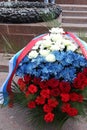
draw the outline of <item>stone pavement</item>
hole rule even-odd
[[[0,130],[35,130],[31,128],[29,122],[28,124],[26,120],[27,112],[27,111],[23,109],[24,110],[19,109],[19,107],[17,106],[12,107],[14,108],[3,107],[5,108],[0,108]],[[81,118],[79,118],[79,121],[76,121],[71,119],[66,122],[62,129],[63,130],[87,130],[87,121]],[[5,80],[8,73],[4,72],[1,72],[0,70],[0,86],[2,85]],[[8,65],[8,59],[6,63],[5,60],[0,59],[0,64],[1,64],[3,60],[3,64],[5,65]]]
[[[26,118],[26,111],[25,110],[23,111],[24,110],[19,111],[18,106],[14,106],[13,108],[8,108],[8,105],[7,107],[1,108],[0,109],[0,130],[32,130],[30,129],[29,128],[29,124],[24,123],[27,121],[26,120],[25,116]],[[0,87],[2,85],[8,73],[2,72],[0,72]],[[25,119],[25,122],[24,121]]]

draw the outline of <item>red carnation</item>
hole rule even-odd
[[[26,85],[22,78],[19,78],[17,84],[18,84],[21,91],[25,91],[26,89]]]
[[[79,79],[84,80],[85,78],[85,76],[83,72],[79,72],[77,76],[78,78]]]
[[[67,110],[67,114],[70,116],[74,116],[78,115],[78,110],[75,108],[69,108],[71,109]]]
[[[83,100],[83,96],[80,94],[78,94],[74,92],[70,94],[70,100],[74,102],[77,101],[78,102],[82,102]]]
[[[28,108],[32,109],[36,107],[35,101],[30,101],[28,104]]]
[[[44,120],[48,123],[48,122],[52,122],[54,119],[54,114],[52,113],[48,113],[44,116]]]
[[[47,83],[45,82],[47,81],[41,81],[39,84],[40,88],[43,89],[47,89],[48,87]]]
[[[76,93],[74,92],[70,94],[70,100],[74,102],[77,101],[78,101],[79,95]]]
[[[44,98],[49,98],[50,96],[50,90],[48,89],[43,89],[42,91],[41,89],[40,95]]]
[[[60,91],[59,88],[55,88],[51,90],[51,96],[52,96],[56,97],[60,95]]]
[[[84,86],[87,87],[87,76],[84,81]]]
[[[84,89],[87,85],[87,77],[83,72],[79,72],[81,73],[78,73],[77,77],[78,81],[78,85],[80,89]]]
[[[24,78],[25,83],[28,84],[29,84],[31,80],[31,76],[29,75],[25,75]]]
[[[71,106],[69,103],[64,103],[66,104],[63,104],[61,108],[62,112],[66,112],[70,110]]]
[[[50,99],[48,99],[48,105],[51,107],[55,108],[59,103],[56,99],[52,98]]]
[[[52,78],[53,79],[50,79],[46,82],[48,83],[46,84],[52,88],[58,87],[59,85],[59,80]]]
[[[63,82],[65,81],[61,82],[60,83],[59,88],[61,93],[69,93],[71,89],[70,83],[68,82]]]
[[[42,96],[38,96],[35,101],[36,101],[37,105],[41,105],[45,104],[45,100]]]
[[[35,85],[39,85],[41,80],[40,78],[34,77],[33,81]]]
[[[47,104],[46,103],[43,107],[44,112],[45,112],[47,113],[52,112],[53,108]]]
[[[85,82],[85,78],[84,80],[77,77],[78,78],[75,78],[73,82],[73,86],[77,89],[83,90],[84,89],[86,85],[84,84]]]
[[[87,67],[83,69],[83,72],[86,77],[87,77]]]
[[[36,86],[32,84],[28,87],[28,91],[32,94],[36,93],[38,90]]]
[[[65,93],[63,93],[59,96],[61,96],[61,100],[64,102],[68,102],[70,99],[70,95]]]
[[[22,78],[19,78],[17,82],[18,85],[21,85],[22,82],[24,82]]]
[[[26,90],[25,95],[27,98],[30,94],[30,92],[28,91],[27,92]]]
[[[61,109],[63,111],[61,112],[65,112],[70,116],[74,116],[78,115],[78,110],[76,108],[72,108],[70,104],[68,103],[67,103],[63,105]]]
[[[78,102],[81,102],[79,103],[83,102],[84,97],[82,96],[84,95],[79,94]]]

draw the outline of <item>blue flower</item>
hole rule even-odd
[[[60,78],[62,78],[66,81],[73,81],[73,80],[76,76],[76,71],[73,67],[69,67],[65,69],[60,73]]]
[[[73,60],[74,62],[74,57],[72,52],[67,52],[65,59],[65,62],[69,64],[72,64]]]
[[[40,77],[41,73],[41,72],[38,68],[38,72],[37,69],[33,69],[31,75],[33,75],[37,77]]]
[[[33,59],[30,61],[38,64],[36,65],[38,65],[45,61],[44,57],[40,56],[36,56],[38,57]]]
[[[87,60],[85,58],[81,58],[80,61],[80,66],[84,67],[87,66]]]
[[[65,52],[55,51],[53,52],[52,52],[55,56],[57,61],[61,62],[65,57]]]
[[[40,76],[42,80],[42,81],[47,80],[50,78],[49,73],[45,74],[45,73]]]
[[[25,56],[22,61],[22,65],[24,63],[26,63],[30,61],[28,57],[29,56]]]

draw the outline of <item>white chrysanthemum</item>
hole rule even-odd
[[[36,50],[40,47],[37,45],[36,45],[31,49]]]
[[[50,50],[40,50],[40,52],[39,52],[42,56],[46,57],[48,54],[49,56]]]
[[[64,33],[64,32],[63,28],[53,28],[50,30],[48,30],[52,33]]]
[[[36,58],[38,55],[37,51],[31,51],[28,56],[30,59]]]
[[[40,40],[34,45],[36,46],[40,46],[42,44],[42,40]]]
[[[61,42],[62,40],[62,35],[58,34],[50,34],[50,39],[55,42],[57,41]]]
[[[49,48],[52,44],[51,40],[47,39],[49,40],[43,40],[43,43],[40,45],[43,46],[43,48]]]
[[[50,49],[50,50],[55,51],[55,50],[59,50],[59,46],[57,45],[52,45]]]
[[[67,50],[75,51],[75,50],[79,48],[73,43],[71,45],[67,46]]]
[[[77,53],[82,54],[82,51],[79,47],[76,51]]]
[[[65,48],[65,45],[61,43],[61,44],[58,45],[61,51],[62,50]]]
[[[43,37],[43,40],[50,40],[50,37],[48,33],[47,35]]]
[[[67,46],[72,44],[72,41],[68,40],[63,38],[62,41],[62,43],[66,46]]]
[[[48,54],[50,55],[46,56],[45,60],[46,58],[46,61],[51,62],[55,62],[56,60],[55,56],[52,54]]]

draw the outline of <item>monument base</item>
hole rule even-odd
[[[49,21],[48,23],[44,22],[40,23],[22,24],[0,24],[0,52],[6,52],[6,51],[10,53],[12,52],[13,53],[17,52],[19,50],[25,46],[31,39],[41,34],[47,33],[49,29],[52,25],[53,28],[54,24],[53,26]],[[55,20],[57,24],[60,23],[61,23],[61,15]]]

